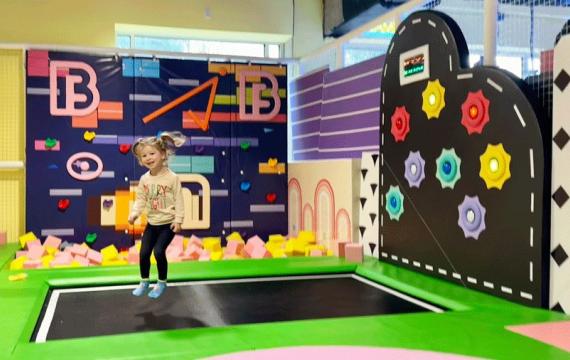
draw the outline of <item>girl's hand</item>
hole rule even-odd
[[[129,215],[128,219],[128,223],[132,225],[133,225],[137,218],[134,216],[133,215]]]
[[[181,224],[177,223],[173,223],[170,225],[170,229],[175,233],[179,232],[181,229]]]

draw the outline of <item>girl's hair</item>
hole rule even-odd
[[[185,135],[178,131],[174,131],[168,132],[164,131],[159,134],[160,135],[141,138],[136,141],[132,148],[133,154],[140,160],[138,155],[137,150],[140,146],[153,146],[162,152],[166,153],[167,158],[175,152],[175,148],[180,147],[185,143],[186,139]]]

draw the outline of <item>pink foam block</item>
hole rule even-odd
[[[42,267],[43,264],[41,260],[37,260],[37,259],[35,260],[26,260],[28,261],[24,262],[23,267],[25,269],[33,269]]]
[[[53,236],[51,236],[51,235],[47,237],[44,242],[44,246],[50,246],[54,248],[58,249],[62,241],[60,238]]]
[[[6,232],[2,231],[0,231],[0,246],[3,245],[5,245],[7,242],[7,236]]]
[[[138,264],[140,260],[139,253],[139,252],[136,246],[131,246],[133,247],[129,248],[127,260],[129,263],[130,264]]]
[[[41,241],[39,239],[35,239],[35,240],[30,241],[26,243],[26,249],[29,250],[35,247],[42,247]]]
[[[202,248],[195,244],[190,244],[184,252],[183,257],[188,259],[189,260],[197,260],[201,256],[204,251]]]
[[[335,250],[336,256],[341,257],[345,257],[345,246],[349,243],[345,240],[339,240],[336,245]]]
[[[169,243],[169,247],[178,247],[183,248],[183,236],[179,235],[175,235],[170,244]]]
[[[200,254],[200,258],[199,256],[198,261],[209,261],[210,259],[210,255],[209,251],[205,250]]]
[[[74,255],[78,255],[84,257],[86,256],[89,249],[84,246],[78,245],[79,244],[75,244],[70,247],[68,247],[64,250],[70,249],[68,250]]]
[[[53,267],[60,265],[70,265],[73,260],[73,258],[70,253],[59,253],[64,255],[58,256],[57,256],[51,261],[50,266]]]
[[[22,250],[16,252],[16,258],[24,256],[27,256],[28,255],[28,251]]]
[[[362,244],[360,244],[350,243],[345,246],[345,257],[348,261],[361,263],[363,260],[363,248]]]
[[[189,241],[188,246],[194,244],[199,247],[202,248],[203,248],[203,244],[201,238],[198,237],[194,235],[192,235]]]
[[[245,251],[244,251],[249,257],[253,257],[252,255],[253,253],[256,248],[260,247],[264,248],[265,247],[265,243],[263,241],[259,236],[255,235],[247,240],[247,242],[245,246]]]
[[[318,249],[312,249],[310,252],[310,256],[313,257],[319,257],[323,256],[322,251]]]
[[[58,258],[69,259],[71,262],[73,258],[73,254],[72,256],[71,252],[63,251],[65,252],[59,252],[55,254],[55,258],[57,259]]]
[[[90,249],[89,249],[87,253],[87,259],[88,259],[90,263],[99,265],[102,263],[103,257],[101,253],[97,251]]]
[[[77,255],[75,256],[74,256],[73,260],[76,261],[83,266],[89,266],[89,261],[86,257],[78,255]]]
[[[166,251],[166,256],[168,261],[176,261],[179,257],[183,255],[183,252],[182,247],[171,247],[169,246]]]
[[[45,253],[45,251],[44,247],[40,245],[41,246],[35,246],[31,248],[28,252],[28,258],[31,259],[36,260],[41,258]]]
[[[224,250],[224,254],[225,256],[242,254],[241,253],[245,245],[241,242],[233,240],[229,240],[227,243],[226,249]]]
[[[264,247],[259,246],[255,248],[251,254],[251,258],[256,259],[267,258],[271,258],[272,256],[270,252]]]
[[[47,148],[45,145],[45,140],[34,140],[34,150],[39,151],[60,151],[60,141],[56,141],[56,145],[51,148]]]

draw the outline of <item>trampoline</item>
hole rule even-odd
[[[31,339],[32,342],[132,333],[161,330],[203,327],[219,327],[233,325],[340,317],[427,312],[444,312],[445,308],[407,295],[354,274],[337,274],[333,275],[272,277],[182,282],[169,284],[169,288],[159,300],[152,300],[145,296],[138,298],[130,294],[135,285],[52,289],[47,296]]]

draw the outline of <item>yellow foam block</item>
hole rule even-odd
[[[305,247],[305,256],[310,256],[311,251],[314,250],[320,250],[323,255],[326,251],[325,247],[322,245],[310,245]]]
[[[10,275],[8,276],[8,280],[11,281],[21,281],[27,279],[28,275],[27,273],[17,273],[19,274]]]
[[[286,249],[280,248],[268,248],[267,250],[270,252],[273,258],[280,258],[287,257],[285,250]]]
[[[293,256],[294,254],[294,250],[295,244],[294,239],[291,239],[286,242],[286,243],[284,251],[287,256]]]
[[[315,244],[316,242],[315,233],[311,231],[300,231],[297,237],[298,240],[303,241],[309,244]]]
[[[80,246],[89,250],[90,249],[89,245],[84,242],[80,244]]]
[[[128,259],[128,251],[121,251],[119,254],[119,260],[124,260]]]
[[[223,256],[223,252],[221,251],[215,251],[210,254],[210,259],[214,261],[221,260]]]
[[[284,250],[286,246],[286,243],[284,242],[282,243],[267,243],[265,246],[267,250],[271,252],[273,250],[280,250],[278,249]]]
[[[58,249],[54,247],[47,245],[49,246],[45,246],[45,249],[48,255],[53,255],[58,252]]]
[[[239,233],[237,232],[233,232],[225,238],[227,239],[225,240],[230,241],[230,240],[237,241],[243,243],[245,243],[243,239]]]
[[[33,232],[29,232],[19,237],[19,242],[21,246],[22,249],[25,248],[26,244],[31,241],[36,240],[37,238]]]
[[[69,266],[73,268],[76,267],[82,267],[82,264],[75,260],[73,260]]]
[[[294,239],[293,242],[293,251],[294,255],[298,255],[302,256],[305,254],[305,250],[308,245],[306,241],[304,241],[301,239]]]
[[[154,255],[154,253],[155,252],[151,253],[151,258],[150,260],[152,265],[156,265],[157,264],[156,259]]]
[[[284,243],[286,240],[284,236],[280,234],[271,234],[270,236],[269,234],[268,243],[270,244],[274,244],[274,243],[278,244],[280,243]]]
[[[210,251],[210,253],[216,252],[220,252],[222,251],[221,246],[221,238],[217,237],[207,237],[203,239],[203,248]]]
[[[183,239],[183,247],[185,248],[187,247],[190,240],[189,238],[185,237]]]
[[[25,256],[21,256],[11,261],[10,266],[10,270],[19,270],[23,269],[23,267],[24,263],[29,259]]]
[[[54,258],[54,256],[50,254],[51,255],[46,255],[42,257],[41,258],[42,263],[44,268],[49,268],[49,265]]]
[[[332,249],[328,249],[326,253],[326,256],[334,256],[334,251]]]
[[[116,260],[119,254],[118,251],[114,245],[110,245],[100,250],[101,255],[102,253],[103,258],[103,262],[107,261]]]

